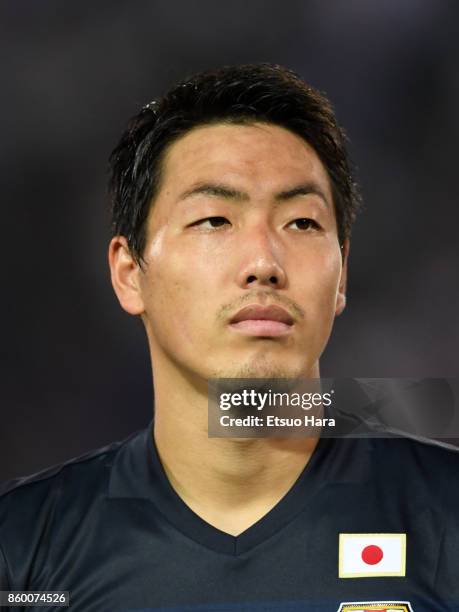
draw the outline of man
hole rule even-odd
[[[72,610],[255,610],[459,610],[459,544],[456,511],[459,497],[457,487],[449,486],[456,478],[458,463],[455,453],[408,440],[299,438],[216,438],[208,436],[208,381],[217,378],[319,378],[319,359],[328,341],[334,319],[345,307],[350,230],[358,207],[358,193],[350,171],[343,136],[327,100],[290,71],[262,63],[195,75],[143,109],[131,122],[111,158],[113,236],[108,249],[112,283],[122,308],[144,322],[151,352],[154,387],[154,419],[147,429],[125,440],[6,486],[0,504],[0,583],[3,590],[69,591]]]

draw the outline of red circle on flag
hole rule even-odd
[[[383,556],[383,550],[379,546],[375,545],[367,545],[362,551],[361,555],[362,559],[366,564],[373,565],[378,564],[382,560]]]

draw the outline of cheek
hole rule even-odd
[[[337,293],[339,285],[342,267],[340,253],[329,252],[321,254],[319,251],[315,257],[310,259],[310,266],[303,270],[310,305],[314,311],[314,315],[319,319],[333,320]],[[307,301],[305,306],[306,312],[309,310]]]
[[[212,272],[204,267],[210,258],[196,260],[186,249],[175,247],[164,241],[160,249],[158,243],[149,253],[149,273],[145,285],[147,315],[156,336],[161,336],[165,342],[170,343],[174,338],[187,344],[193,343],[193,339],[198,338],[204,334],[205,327],[204,322],[208,324],[212,314],[209,310],[212,304],[211,300],[215,298],[215,289],[212,282]]]

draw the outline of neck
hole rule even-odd
[[[197,384],[182,376],[162,376],[155,368],[154,377],[155,405],[154,438],[163,467],[172,486],[185,503],[204,520],[225,532],[237,535],[261,518],[281,500],[295,482],[309,460],[318,442],[318,438],[256,438],[246,439],[224,438],[209,438],[207,429],[208,413],[207,383]],[[318,369],[310,377],[318,377]]]

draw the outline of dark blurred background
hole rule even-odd
[[[351,154],[358,168],[366,208],[356,224],[352,243],[348,308],[338,320],[322,363],[322,376],[377,377],[457,377],[459,287],[458,204],[457,200],[459,121],[459,5],[453,0],[321,0],[160,1],[13,0],[0,2],[2,222],[2,381],[0,447],[0,480],[30,473],[120,438],[146,425],[152,417],[152,388],[149,356],[142,324],[120,309],[110,283],[106,254],[109,237],[105,192],[107,158],[129,118],[144,104],[189,73],[226,64],[269,61],[292,67],[313,85],[327,93],[349,135]]]

